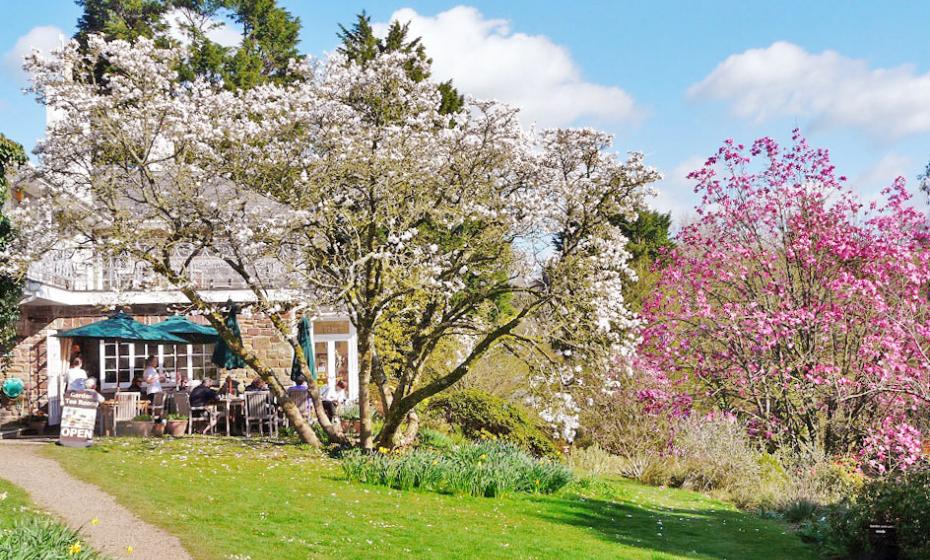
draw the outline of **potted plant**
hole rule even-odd
[[[359,433],[361,428],[360,424],[360,410],[357,402],[352,402],[352,403],[344,405],[344,407],[339,413],[339,417],[342,423],[343,432],[348,432]]]
[[[148,437],[152,432],[154,423],[151,415],[138,415],[128,422],[126,428],[126,435],[138,437]]]
[[[164,431],[173,437],[180,437],[186,434],[189,419],[187,416],[176,413],[171,413],[167,415],[167,419]]]
[[[160,437],[164,435],[166,426],[166,420],[163,418],[156,418],[153,423],[152,427],[151,434],[156,437]]]

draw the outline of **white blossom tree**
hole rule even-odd
[[[200,254],[219,257],[251,287],[256,309],[268,315],[307,368],[306,360],[294,338],[288,312],[326,305],[346,310],[358,332],[361,447],[407,444],[417,430],[416,408],[423,400],[456,384],[486,352],[503,347],[538,356],[542,365],[534,384],[539,405],[553,420],[572,420],[572,388],[581,383],[576,371],[604,372],[611,357],[628,354],[635,343],[637,321],[622,302],[621,282],[630,275],[624,238],[609,219],[637,211],[658,175],[635,152],[626,161],[609,152],[610,136],[593,130],[554,130],[531,134],[520,127],[515,110],[495,102],[467,99],[462,111],[440,114],[441,95],[433,81],[411,79],[410,64],[424,64],[401,53],[387,53],[360,65],[338,55],[298,68],[304,79],[289,85],[266,85],[230,93],[217,84],[177,81],[178,51],[158,49],[146,39],[131,44],[90,37],[86,55],[71,44],[48,60],[33,56],[29,64],[39,99],[62,116],[37,149],[47,208],[53,208],[57,230],[106,254],[132,254],[176,286],[286,403],[285,410],[306,441],[317,442],[268,366],[233,340],[223,324],[218,302],[210,302],[190,278],[190,262]],[[324,415],[318,392],[311,387],[317,418],[333,442],[349,441]],[[113,69],[99,84],[83,67],[104,57]],[[372,433],[372,406],[376,397],[385,420],[380,434]]]

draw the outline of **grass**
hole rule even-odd
[[[346,481],[337,462],[307,448],[263,442],[205,438],[186,438],[178,440],[109,440],[90,449],[48,448],[46,452],[74,475],[102,487],[143,518],[177,535],[196,559],[357,558],[619,558],[635,560],[710,559],[814,559],[817,555],[781,524],[742,513],[729,506],[691,492],[646,487],[630,481],[616,480],[571,485],[552,495],[510,495],[494,499],[411,490],[403,491]]]
[[[26,493],[18,487],[0,478],[0,559],[7,560],[105,560],[85,544],[78,534],[34,508]]]
[[[0,529],[8,529],[17,521],[21,520],[26,517],[36,515],[32,508],[32,504],[24,490],[4,480],[0,479]]]

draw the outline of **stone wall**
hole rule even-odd
[[[113,312],[93,307],[68,306],[22,306],[21,318],[17,326],[18,342],[13,351],[10,365],[5,372],[0,372],[0,380],[9,377],[18,377],[26,383],[25,396],[15,402],[0,402],[0,427],[33,410],[46,410],[48,393],[47,376],[48,370],[46,344],[48,333],[52,330],[65,330],[100,321]],[[246,316],[240,315],[239,320],[244,344],[254,350],[262,361],[275,370],[282,382],[288,383],[292,356],[291,347],[277,332],[267,317],[259,315]],[[125,309],[138,321],[148,324],[159,322],[171,315],[165,305],[145,305]],[[235,379],[246,383],[256,375],[250,369],[230,372]],[[206,323],[201,318],[198,322]]]

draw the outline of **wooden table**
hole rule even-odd
[[[223,409],[224,411],[226,433],[227,437],[231,435],[230,417],[234,409],[240,409],[240,413],[244,405],[245,398],[242,396],[234,396],[222,395],[216,402],[218,409]]]

